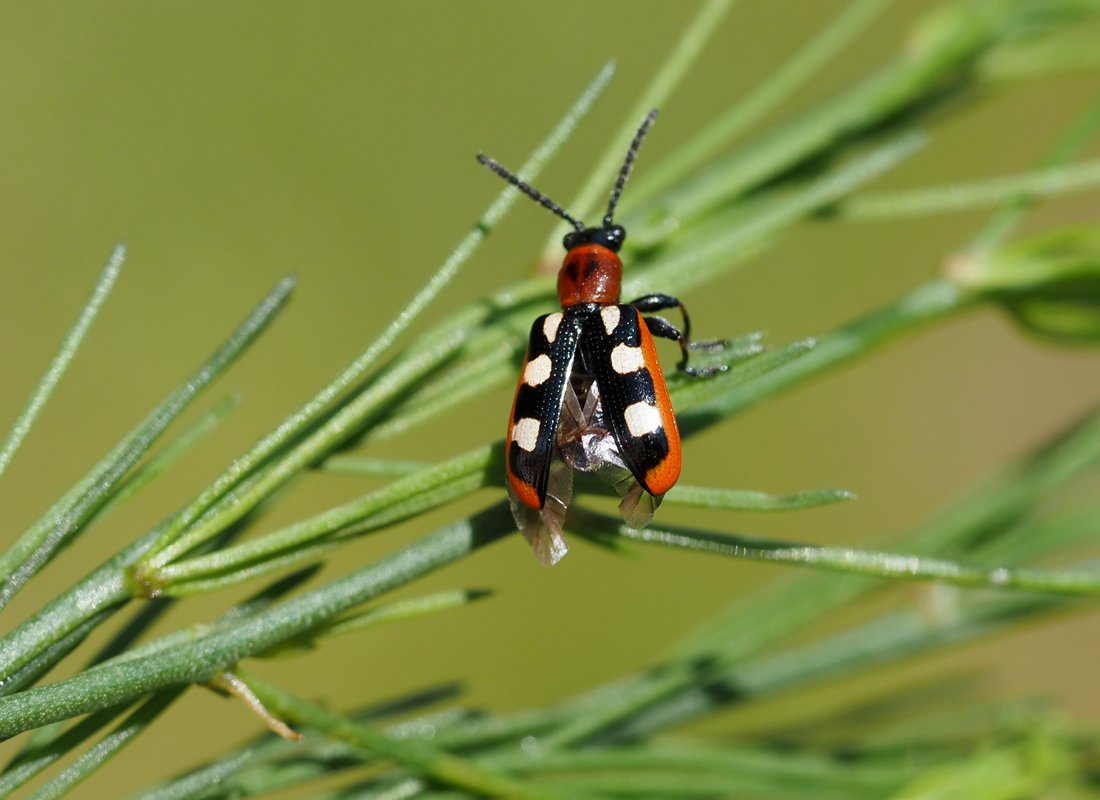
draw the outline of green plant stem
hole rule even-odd
[[[895,219],[902,217],[957,212],[995,205],[1018,198],[1022,193],[1032,197],[1047,197],[1100,187],[1100,159],[1080,163],[1051,167],[1037,171],[966,183],[958,183],[940,188],[930,188],[871,194],[851,198],[840,206],[839,213],[843,218],[857,220]]]
[[[680,426],[689,432],[740,411],[784,389],[869,352],[891,338],[967,309],[974,300],[950,281],[934,279],[911,292],[886,308],[872,313],[817,340],[816,345],[803,356],[779,367],[750,382],[719,392],[723,375],[711,382],[715,386],[700,385],[686,388],[682,395],[688,409],[680,415]]]
[[[280,555],[289,553],[345,530],[350,526],[363,524],[373,516],[381,514],[419,494],[439,489],[447,484],[472,476],[477,479],[462,486],[471,490],[484,484],[482,477],[492,464],[502,464],[501,446],[495,445],[490,447],[481,447],[398,480],[377,491],[265,536],[206,555],[197,556],[153,570],[142,569],[143,580],[158,593],[171,587],[173,583],[207,579],[215,575],[230,573]],[[429,503],[429,507],[448,501],[451,497],[438,493]]]
[[[0,698],[0,738],[8,738],[20,732],[66,718],[106,708],[166,688],[194,682],[209,682],[244,658],[268,650],[323,623],[356,606],[456,560],[512,531],[513,521],[502,504],[474,518],[452,525],[337,581],[301,595],[230,626],[139,659],[114,659],[71,678]]]
[[[228,414],[236,408],[240,399],[234,395],[223,399],[182,431],[178,436],[134,471],[106,501],[100,513],[103,514],[133,497],[191,450],[218,427]]]
[[[758,491],[736,490],[694,486],[678,483],[665,497],[662,502],[699,508],[757,511],[790,511],[854,500],[856,495],[846,490],[830,489],[814,490],[783,495],[776,495]]]
[[[125,704],[116,707],[104,709],[86,717],[51,739],[31,744],[5,767],[0,776],[0,797],[7,798],[17,789],[77,748],[108,725],[126,710]]]
[[[696,633],[673,650],[668,661],[642,675],[630,677],[591,693],[581,701],[581,711],[542,742],[548,747],[562,747],[578,742],[636,715],[652,705],[669,702],[698,683],[698,664],[739,664],[761,656],[764,649],[830,615],[881,585],[857,576],[842,578],[818,574],[804,576],[794,584],[784,583],[738,601],[703,630]],[[961,549],[1018,518],[1055,487],[1063,485],[1100,461],[1100,411],[1076,423],[1053,442],[1026,456],[984,485],[900,539],[896,548],[922,554]],[[1033,598],[1035,611],[1053,605],[1054,598]],[[1016,599],[1008,597],[1002,603],[1011,605]],[[969,635],[985,628],[969,630]]]
[[[1009,625],[1055,609],[1071,607],[1065,600],[1059,598],[1011,595],[995,600],[963,602],[950,616],[932,620],[923,609],[884,615],[866,624],[803,647],[794,648],[778,654],[765,654],[753,659],[733,661],[720,656],[706,668],[713,677],[683,674],[677,681],[674,672],[686,666],[674,667],[668,671],[669,681],[659,701],[636,708],[630,721],[617,730],[614,738],[626,739],[687,722],[713,709],[715,696],[737,696],[745,699],[762,697],[827,679],[841,673],[846,674],[994,633]]]
[[[619,536],[631,540],[755,560],[805,565],[855,574],[920,581],[932,581],[956,586],[1028,591],[1066,595],[1093,595],[1100,592],[1100,573],[1077,570],[1055,570],[1015,567],[980,567],[940,558],[899,553],[863,550],[852,548],[813,545],[734,534],[708,532],[677,527],[635,530],[622,525],[613,517],[588,513],[578,520],[582,526],[588,526],[594,537],[612,529]]]
[[[131,800],[193,800],[197,797],[203,797],[206,791],[219,786],[238,771],[254,757],[252,751],[247,750],[223,759],[219,759],[203,768],[192,772],[182,778],[140,793],[132,797]]]
[[[630,141],[638,125],[648,112],[663,105],[703,51],[705,43],[716,31],[723,18],[734,4],[735,0],[705,0],[685,31],[677,39],[677,43],[631,110],[624,117],[624,123],[616,134],[611,137],[603,155],[591,171],[589,180],[569,206],[581,217],[593,212],[601,195],[608,190],[608,182],[615,174],[621,163],[626,144]],[[554,262],[560,249],[560,236],[553,234],[543,248],[540,263]]]
[[[815,39],[783,63],[778,70],[767,76],[749,96],[733,104],[713,122],[659,163],[652,166],[631,187],[630,200],[634,203],[641,203],[659,193],[711,159],[733,140],[779,106],[801,85],[819,73],[824,66],[842,52],[893,0],[853,0],[844,11],[828,22]]]
[[[206,386],[229,366],[259,335],[286,303],[295,284],[294,278],[285,278],[277,284],[237,329],[189,378],[170,393],[126,439],[124,445],[95,478],[88,489],[48,527],[33,527],[12,546],[3,558],[1,574],[6,580],[0,590],[0,609],[7,605],[16,592],[65,544],[82,529],[85,523],[106,500],[110,493],[143,456],[169,425]]]
[[[885,142],[793,191],[771,195],[763,199],[716,213],[703,224],[677,232],[671,246],[640,270],[635,270],[624,278],[623,296],[632,297],[651,291],[654,287],[675,286],[679,292],[730,271],[732,265],[746,262],[775,240],[777,235],[801,220],[841,200],[857,188],[890,170],[913,155],[925,145],[926,138],[920,131],[909,131]],[[672,235],[678,223],[671,217],[659,236],[662,241]]]
[[[969,252],[976,254],[988,253],[1005,240],[1025,214],[1040,199],[1037,190],[1025,190],[1020,194],[1006,200],[973,240],[968,248]],[[1059,139],[1041,165],[1048,168],[1056,168],[1067,161],[1093,138],[1100,127],[1100,100],[1096,100]]]
[[[823,793],[827,796],[852,797],[871,790],[881,792],[897,786],[900,780],[897,765],[892,763],[864,764],[781,746],[770,748],[733,744],[720,748],[709,747],[699,742],[689,741],[620,747],[605,747],[565,752],[537,752],[537,757],[513,751],[485,759],[487,763],[526,774],[588,771],[597,775],[609,773],[634,774],[643,779],[651,775],[658,777],[664,772],[713,776],[727,781],[725,791],[733,791],[740,795],[762,793],[770,795],[777,785],[803,789],[808,793]]]
[[[565,795],[545,789],[525,786],[500,773],[485,769],[468,760],[452,756],[421,741],[395,739],[369,726],[351,721],[347,717],[332,713],[315,704],[293,696],[252,675],[242,676],[256,695],[272,713],[315,729],[328,737],[348,744],[372,758],[392,760],[408,769],[446,785],[471,791],[480,796],[538,800],[564,800]]]
[[[846,140],[878,125],[958,78],[995,39],[1003,20],[986,8],[962,4],[940,7],[920,23],[904,54],[867,80],[722,159],[715,160],[704,173],[663,194],[661,198],[647,204],[635,215],[645,222],[630,228],[635,243],[643,246],[664,235],[646,229],[657,225],[658,230],[670,220],[683,225]]]
[[[126,247],[120,243],[115,248],[101,272],[91,294],[74,325],[64,338],[58,351],[46,372],[39,381],[29,400],[0,447],[0,478],[4,475],[12,458],[23,442],[79,348],[87,332],[113,287],[120,272],[126,256]]]
[[[30,800],[55,800],[66,795],[81,782],[103,765],[148,728],[183,692],[186,687],[176,687],[154,695],[137,709],[114,730],[81,755],[70,765],[31,796]]]

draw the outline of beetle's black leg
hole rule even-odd
[[[717,352],[726,347],[729,341],[722,339],[692,341],[690,337],[691,324],[689,316],[683,303],[677,298],[663,294],[648,294],[630,303],[644,313],[668,309],[679,308],[684,321],[682,332],[662,317],[643,317],[652,335],[676,341],[680,345],[683,356],[676,368],[689,374],[705,376],[727,370],[726,366],[707,368],[691,368],[687,366],[689,350],[704,350],[708,352]]]
[[[684,334],[668,321],[660,317],[652,316],[643,318],[651,335],[675,341],[679,344],[682,354],[681,360],[677,363],[677,369],[690,375],[698,377],[707,377],[728,370],[727,365],[720,365],[712,367],[702,367],[698,368],[688,366],[689,350],[693,344],[688,342]],[[725,342],[716,341],[693,343],[711,347],[717,346],[715,350],[725,346]]]

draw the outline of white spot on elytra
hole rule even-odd
[[[605,306],[600,311],[600,315],[606,332],[609,336],[615,330],[620,320],[620,309],[616,306]]]
[[[546,339],[551,345],[555,341],[558,329],[563,317],[562,313],[552,313],[545,318],[543,325],[543,332]]]
[[[644,367],[644,358],[640,347],[632,347],[624,343],[620,343],[611,351],[611,363],[615,372],[623,375],[636,372]]]
[[[646,434],[654,433],[662,428],[661,417],[658,409],[648,403],[641,401],[628,406],[623,413],[630,434],[635,437],[640,437]]]
[[[536,387],[543,383],[550,377],[552,368],[552,362],[548,355],[542,354],[527,363],[524,373],[524,383],[529,386]]]
[[[521,449],[527,452],[531,452],[535,449],[541,426],[540,421],[534,418],[528,417],[524,417],[514,423],[512,431],[512,441],[516,442]]]

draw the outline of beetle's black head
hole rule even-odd
[[[582,245],[591,244],[601,245],[617,253],[620,249],[626,237],[625,227],[615,224],[569,232],[563,239],[563,247],[568,251]]]

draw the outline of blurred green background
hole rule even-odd
[[[0,14],[0,262],[3,279],[0,295],[0,422],[14,419],[118,239],[131,246],[122,278],[70,373],[0,487],[7,538],[19,532],[208,353],[273,282],[293,271],[301,282],[290,310],[189,418],[224,393],[241,392],[243,404],[215,436],[153,488],[63,554],[4,614],[3,630],[186,500],[367,346],[438,265],[501,188],[472,158],[479,149],[517,166],[608,58],[619,64],[611,89],[537,185],[565,203],[700,4],[693,2],[422,3],[262,3],[6,4]],[[783,492],[837,485],[858,492],[859,502],[779,517],[661,510],[678,521],[820,543],[876,545],[1045,438],[1100,400],[1100,358],[1094,351],[1053,348],[1027,339],[993,312],[982,312],[919,335],[686,443],[684,482]],[[624,559],[578,541],[561,566],[541,569],[518,535],[431,578],[415,592],[460,586],[492,588],[495,597],[458,612],[330,641],[310,656],[256,666],[293,690],[347,708],[446,681],[461,681],[469,702],[504,710],[549,703],[647,663],[695,622],[788,569],[654,549]],[[765,330],[773,343],[822,332],[915,287],[973,233],[985,214],[962,214],[896,223],[806,224],[723,283],[684,295],[701,337]],[[1097,76],[1077,74],[1009,85],[940,115],[930,147],[876,184],[876,188],[928,185],[1028,170],[1100,88]],[[747,91],[847,3],[832,0],[741,0],[663,113],[638,163],[643,171]],[[868,678],[884,689],[927,675],[976,670],[989,695],[1050,693],[1078,718],[1100,719],[1093,682],[1100,651],[1100,615],[1089,613]],[[193,691],[127,752],[87,784],[81,796],[116,797],[219,751],[257,729],[242,707]],[[421,327],[529,271],[553,225],[547,213],[521,203],[427,315]],[[436,460],[501,436],[512,387],[501,390],[412,436],[387,442],[375,455]],[[830,95],[889,57],[913,21],[935,4],[903,1],[778,113],[778,119]],[[346,477],[312,476],[295,484],[260,524],[267,530],[354,496],[374,483]],[[349,570],[442,524],[456,513],[448,508],[387,535],[348,546],[330,574]],[[1095,193],[1047,202],[1027,223],[1029,231],[1097,217]],[[158,630],[213,617],[248,590],[184,603]],[[932,589],[911,585],[892,602],[931,605]],[[793,721],[806,712],[789,703],[755,712]]]

